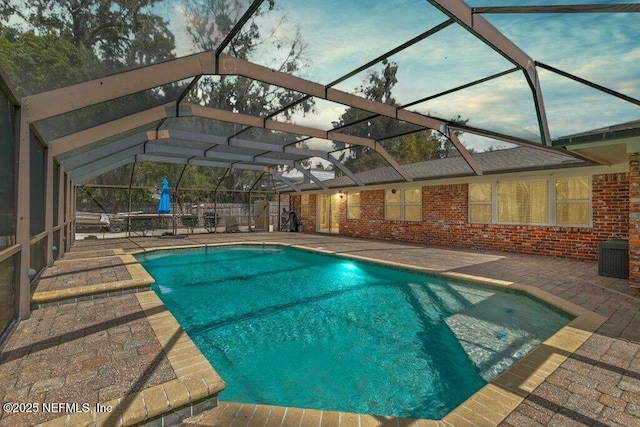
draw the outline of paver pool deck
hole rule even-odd
[[[0,426],[44,425],[169,425],[180,423],[190,426],[272,425],[285,426],[330,425],[360,426],[377,425],[493,425],[516,426],[556,425],[561,426],[583,425],[640,426],[640,298],[627,290],[627,280],[598,276],[596,262],[581,261],[472,250],[457,250],[308,233],[276,233],[195,234],[182,239],[153,238],[82,240],[43,274],[32,297],[32,318],[21,322],[0,353],[0,401],[40,405],[38,413],[0,413]],[[539,347],[527,362],[508,370],[510,374],[488,385],[444,419],[434,422],[218,401],[217,394],[225,385],[152,291],[148,290],[152,280],[130,254],[154,248],[205,245],[235,242],[276,242],[336,253],[414,266],[461,277],[480,277],[508,284],[525,285],[589,311],[574,328]],[[86,413],[81,406],[67,406],[74,403],[91,405]],[[96,403],[112,409],[97,413]]]

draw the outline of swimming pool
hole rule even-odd
[[[156,280],[155,290],[185,330],[228,384],[221,396],[225,400],[403,417],[439,419],[568,322],[568,318],[522,295],[458,283],[421,274],[278,246],[252,245],[155,252],[137,256],[140,262]]]

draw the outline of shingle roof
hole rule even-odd
[[[474,158],[485,175],[489,174],[568,167],[586,166],[591,164],[564,154],[525,147],[517,147],[474,154]],[[408,174],[416,181],[475,175],[473,171],[462,157],[458,156],[403,165]],[[402,177],[391,167],[385,167],[363,172],[355,174],[367,185],[378,184],[403,181]],[[355,185],[349,177],[344,176],[324,181],[329,187],[343,187]],[[315,190],[320,188],[314,183],[300,185],[301,190]]]
[[[640,135],[640,119],[632,121],[595,129],[561,137],[553,141],[553,146],[564,146],[572,144],[585,143],[596,141],[605,141],[628,137],[636,136]]]

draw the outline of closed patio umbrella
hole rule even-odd
[[[168,179],[165,177],[162,181],[161,194],[158,206],[158,213],[163,214],[170,213],[171,211],[170,192]]]

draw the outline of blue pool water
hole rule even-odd
[[[250,245],[157,252],[138,256],[139,261],[157,281],[153,288],[181,325],[227,383],[222,400],[417,418],[439,419],[568,322],[566,317],[524,296],[485,288],[468,286],[419,274],[284,247]]]

